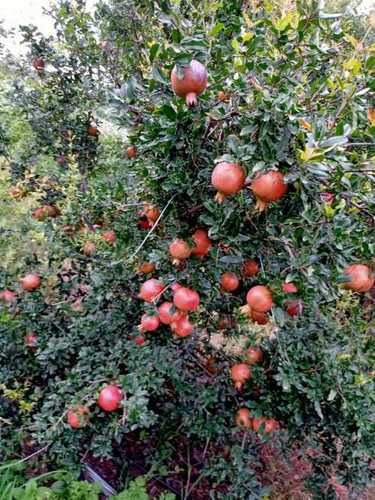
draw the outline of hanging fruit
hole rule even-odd
[[[192,107],[197,105],[197,97],[206,89],[208,77],[205,66],[198,61],[194,59],[180,70],[175,66],[172,71],[171,76],[171,83],[173,91],[177,96],[185,98],[187,106]],[[181,75],[179,74],[181,70]]]

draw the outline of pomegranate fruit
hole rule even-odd
[[[171,287],[172,291],[175,292],[179,289],[182,288],[182,284],[181,286],[180,284],[176,282],[172,284]]]
[[[207,231],[202,229],[198,229],[193,233],[192,238],[195,244],[191,251],[192,255],[199,257],[203,257],[207,255],[212,246],[211,240],[208,237]]]
[[[177,96],[185,98],[187,106],[191,107],[197,105],[197,97],[206,89],[208,77],[205,66],[198,61],[194,59],[189,64],[181,69],[182,75],[180,79],[179,71],[176,66],[173,69],[171,75],[171,83],[173,91]]]
[[[108,412],[117,410],[123,397],[122,391],[120,389],[117,385],[108,385],[102,389],[99,394],[98,403],[99,407],[103,409],[104,411]]]
[[[221,286],[225,291],[231,292],[236,290],[239,286],[239,280],[235,273],[231,272],[225,272],[227,273],[223,273],[220,280]]]
[[[15,302],[17,298],[16,293],[10,290],[6,289],[0,292],[0,300],[5,302],[9,304]]]
[[[287,314],[292,317],[294,317],[302,314],[304,309],[303,301],[299,300],[288,300],[290,301],[285,301],[286,309]]]
[[[250,411],[246,408],[240,408],[237,412],[235,418],[235,422],[236,426],[241,427],[243,427],[248,429],[252,428],[252,419]]]
[[[43,58],[42,57],[38,57],[34,59],[33,58],[32,65],[37,71],[40,71],[44,70],[45,67],[45,63]]]
[[[116,235],[114,231],[112,230],[106,230],[108,231],[104,231],[101,236],[104,241],[112,245],[113,244],[116,242]]]
[[[41,283],[41,279],[39,275],[35,273],[29,273],[19,280],[23,289],[26,291],[32,291],[38,288],[40,288],[39,287]]]
[[[174,293],[173,302],[176,307],[182,311],[186,312],[190,311],[194,311],[198,308],[200,303],[200,299],[199,294],[195,291],[186,287],[181,287]]]
[[[247,349],[246,354],[246,361],[249,365],[253,365],[259,363],[263,360],[263,353],[261,350],[252,348],[251,347]]]
[[[164,289],[165,288],[163,283],[153,278],[144,282],[141,286],[139,297],[141,298],[147,302],[151,302],[157,298],[161,294]]]
[[[97,137],[99,133],[98,129],[96,124],[92,123],[87,129],[87,134],[92,137]]]
[[[186,337],[190,335],[193,331],[193,325],[191,324],[187,315],[182,315],[178,320],[171,323],[171,329],[174,334],[180,337]]]
[[[83,247],[82,252],[87,256],[91,256],[95,253],[97,249],[95,244],[92,242],[87,242]]]
[[[128,158],[131,159],[135,158],[137,155],[137,148],[133,145],[128,147],[127,146],[126,153]]]
[[[36,347],[37,343],[37,336],[35,332],[31,332],[26,335],[24,340],[27,347],[32,348]]]
[[[291,283],[283,283],[282,287],[282,291],[285,293],[298,293],[298,289],[297,288],[294,284],[295,283],[289,282]]]
[[[375,275],[368,266],[361,264],[354,264],[349,266],[344,270],[344,274],[349,280],[342,285],[346,289],[350,289],[357,292],[366,292],[370,290],[374,285],[375,279]]]
[[[160,211],[158,207],[154,205],[148,204],[144,207],[143,213],[151,224],[151,227],[155,221],[156,222],[160,215]]]
[[[144,344],[145,342],[145,338],[142,336],[138,336],[134,338],[134,340],[135,344],[139,346]]]
[[[158,309],[158,311],[161,323],[166,324],[170,324],[179,320],[181,316],[181,312],[177,310],[172,302],[164,302]]]
[[[266,312],[270,310],[273,306],[272,295],[271,291],[266,286],[258,285],[251,288],[248,292],[246,298],[248,304],[252,310],[259,312]]]
[[[143,230],[147,230],[151,228],[153,224],[148,220],[142,220],[142,219],[138,221],[138,228]]]
[[[224,201],[225,197],[236,193],[243,189],[245,183],[246,175],[243,167],[236,163],[220,162],[215,167],[212,173],[211,180],[212,185],[216,188],[218,192],[215,198],[220,203]]]
[[[173,264],[178,264],[182,261],[190,257],[191,253],[191,250],[187,242],[181,239],[175,239],[169,246],[169,252],[173,259]]]
[[[141,332],[149,332],[157,330],[160,325],[160,320],[158,316],[152,316],[147,314],[143,314],[141,319],[141,323],[139,328]]]
[[[263,312],[260,312],[253,310],[250,309],[250,317],[252,320],[253,321],[257,323],[257,324],[264,325],[268,323],[269,319],[267,314]]]
[[[244,363],[240,363],[233,365],[230,370],[231,377],[237,390],[240,390],[246,381],[251,378],[252,374],[250,369],[248,365]]]
[[[148,274],[154,272],[156,268],[155,264],[150,262],[145,262],[141,264],[140,264],[138,268],[138,273],[143,274]]]
[[[274,419],[269,419],[264,417],[261,417],[257,418],[253,418],[253,427],[254,431],[259,432],[264,425],[263,429],[265,433],[270,433],[272,432],[280,429],[280,426],[278,422]]]
[[[287,191],[288,187],[284,180],[284,175],[278,171],[271,171],[264,174],[262,174],[256,177],[251,184],[251,188],[257,200],[256,208],[260,211],[264,211],[270,202],[276,201],[284,196]]]
[[[87,407],[83,406],[79,406],[75,408],[68,410],[67,415],[67,419],[68,423],[72,428],[77,429],[83,427],[84,427],[87,422],[88,418],[89,410]]]
[[[245,277],[252,277],[259,273],[259,267],[256,261],[254,260],[249,259],[245,261],[243,265],[242,272]]]

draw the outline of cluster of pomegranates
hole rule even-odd
[[[197,229],[193,234],[191,238],[193,242],[192,246],[186,241],[182,239],[178,238],[172,241],[169,246],[169,252],[173,260],[173,264],[177,265],[179,264],[193,255],[197,257],[202,258],[207,255],[212,246],[212,243],[208,236],[207,231],[203,229]]]
[[[197,292],[187,287],[184,287],[175,282],[171,287],[173,296],[171,301],[166,301],[162,303],[152,315],[146,313],[142,315],[141,322],[139,326],[140,333],[151,332],[157,330],[161,324],[168,325],[174,335],[178,337],[185,337],[190,335],[193,331],[193,326],[190,322],[188,314],[197,310],[200,303],[200,298]],[[162,282],[156,279],[152,278],[143,283],[140,290],[139,297],[146,302],[156,304],[162,295],[167,289]]]

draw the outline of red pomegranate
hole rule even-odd
[[[177,310],[172,302],[165,302],[161,304],[161,305],[158,309],[158,311],[161,323],[166,324],[170,324],[174,322],[178,321],[181,316],[181,312]]]
[[[216,188],[218,192],[215,198],[220,203],[224,201],[225,197],[236,193],[243,189],[245,183],[246,175],[243,167],[236,163],[220,162],[215,167],[212,173],[211,180],[212,185]]]
[[[191,107],[197,105],[197,97],[206,89],[208,77],[205,66],[198,61],[193,59],[189,64],[180,69],[175,66],[172,71],[171,76],[171,82],[172,88],[175,94],[180,97],[184,97],[188,106]],[[181,71],[182,76],[179,75]]]
[[[25,345],[30,348],[34,348],[37,346],[38,338],[37,340],[37,335],[35,332],[31,332],[27,334],[26,335],[24,339],[25,343]]]
[[[247,349],[246,354],[246,360],[249,365],[251,365],[259,363],[263,360],[263,352],[259,349],[255,349],[251,347]]]
[[[290,282],[288,283],[283,283],[282,287],[282,291],[285,293],[298,293],[298,289],[297,288],[294,284],[295,283]]]
[[[264,211],[270,202],[276,201],[284,196],[287,191],[288,187],[284,180],[284,175],[278,171],[271,171],[258,176],[252,181],[251,188],[257,200],[256,208],[260,211]]]
[[[361,264],[355,264],[348,266],[344,271],[344,275],[348,277],[348,281],[343,284],[343,288],[353,290],[357,292],[366,292],[370,290],[374,285],[375,279],[375,275],[368,266]]]
[[[154,205],[150,204],[146,204],[144,207],[143,214],[148,220],[151,224],[151,228],[154,222],[156,222],[160,215],[160,211],[158,207]]]
[[[186,337],[190,335],[193,331],[193,325],[191,324],[187,315],[182,315],[178,320],[171,323],[171,329],[174,334],[180,337]]]
[[[10,290],[6,289],[0,292],[0,301],[3,301],[9,304],[15,302],[17,299],[16,293]]]
[[[87,242],[83,247],[82,252],[87,256],[91,256],[95,253],[97,249],[95,244],[92,242]]]
[[[142,336],[138,336],[134,338],[134,341],[136,345],[140,346],[144,344],[145,342],[145,338]]]
[[[116,241],[116,235],[114,231],[112,230],[106,230],[108,231],[104,231],[101,236],[104,241],[110,244],[114,244]]]
[[[141,264],[140,264],[138,268],[138,273],[143,274],[148,274],[154,272],[156,268],[155,264],[150,262],[145,262]]]
[[[235,273],[231,272],[227,272],[222,274],[220,281],[222,288],[226,291],[231,292],[236,290],[239,286],[239,280]]]
[[[35,273],[29,273],[19,280],[23,289],[26,291],[32,291],[38,288],[40,288],[39,287],[41,283],[41,279],[39,275]]]
[[[240,390],[246,381],[251,378],[252,374],[250,369],[248,365],[244,363],[238,363],[234,365],[233,365],[230,370],[231,377],[234,383],[237,390]]]
[[[135,158],[137,155],[137,149],[134,145],[130,145],[132,146],[127,147],[126,152],[128,158],[131,159]]]
[[[195,245],[192,249],[191,254],[199,257],[203,257],[207,255],[212,246],[211,240],[208,237],[208,232],[202,229],[199,229],[194,232],[192,236],[192,240],[194,241]]]
[[[180,287],[174,294],[173,301],[175,306],[180,310],[185,312],[194,311],[198,309],[200,303],[200,299],[199,294],[195,291],[189,288],[185,287]]]
[[[251,288],[248,292],[246,298],[248,304],[252,310],[259,312],[266,312],[270,310],[273,306],[272,295],[271,291],[266,286],[258,285]]]
[[[139,297],[146,301],[147,302],[151,302],[155,300],[161,294],[164,289],[165,288],[163,283],[153,278],[144,282],[141,286]]]
[[[145,332],[149,332],[157,330],[160,325],[160,320],[158,316],[152,316],[147,314],[143,314],[141,319],[141,323],[139,328],[142,333]]]
[[[172,291],[175,292],[179,289],[182,288],[182,285],[178,284],[180,283],[174,282],[171,286]]]
[[[32,65],[37,71],[40,71],[44,70],[45,67],[45,63],[43,58],[42,57],[38,57],[34,59],[33,58]]]
[[[173,264],[178,264],[182,261],[189,258],[191,254],[191,250],[187,242],[181,239],[176,238],[169,246],[169,252],[173,259]]]
[[[95,123],[91,123],[89,127],[87,129],[87,134],[92,137],[97,137],[99,133],[97,126]]]
[[[264,325],[268,323],[269,319],[267,314],[263,312],[260,312],[253,310],[250,309],[250,317],[252,320],[253,321],[257,323],[257,324]]]
[[[84,427],[87,422],[88,418],[89,410],[87,407],[83,406],[79,406],[75,408],[68,410],[67,415],[67,420],[69,424],[72,428],[77,429],[83,427]]]
[[[259,273],[259,267],[256,261],[251,259],[249,259],[245,261],[243,265],[242,272],[245,277],[252,277]]]
[[[122,391],[120,389],[117,385],[108,385],[100,391],[98,400],[98,404],[104,411],[108,412],[117,410],[123,397]]]
[[[240,408],[237,412],[236,414],[235,421],[236,426],[241,427],[247,428],[248,429],[252,428],[252,419],[250,411],[246,408]]]
[[[154,224],[148,220],[142,220],[142,219],[138,221],[138,228],[144,230],[148,230],[153,227],[151,226]]]
[[[287,314],[292,317],[294,317],[302,314],[304,309],[303,301],[299,300],[287,300],[289,301],[285,301],[286,309]]]
[[[264,433],[270,433],[274,431],[276,431],[280,429],[280,425],[279,424],[275,419],[269,419],[264,417],[261,417],[257,418],[253,418],[253,427],[254,431],[258,432],[263,428]]]

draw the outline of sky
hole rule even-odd
[[[47,7],[49,4],[49,0],[0,0],[0,19],[4,19],[4,26],[7,30],[12,27],[16,27],[21,24],[35,24],[43,34],[49,35],[53,30],[53,25],[51,19],[43,15],[43,7]],[[363,0],[362,5],[362,11],[365,12],[375,9],[375,0]],[[9,40],[8,45],[14,53],[19,53],[20,49],[19,38],[14,41]],[[87,0],[87,5],[89,9],[92,9],[96,2],[96,0]]]

